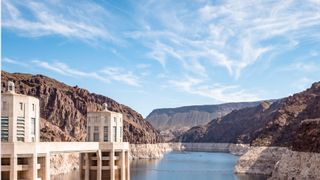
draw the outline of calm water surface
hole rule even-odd
[[[156,160],[132,160],[130,169],[131,180],[237,180],[235,179],[244,180],[261,180],[266,179],[266,177],[260,176],[238,176],[233,173],[234,167],[239,157],[228,153],[220,153],[198,152],[170,152],[164,156],[164,158]],[[53,176],[52,179],[55,180],[60,180],[64,179],[69,180],[79,180],[79,173],[80,172],[76,171],[65,175]]]
[[[136,160],[132,161],[131,166],[131,180],[176,180],[174,179],[181,180],[231,180],[238,179],[242,180],[246,180],[267,179],[262,176],[236,176],[233,172],[235,164],[239,157],[228,153],[220,153],[198,152],[171,152],[166,154],[163,159],[155,160]]]

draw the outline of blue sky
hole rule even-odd
[[[290,0],[282,1],[275,0],[213,1],[200,0],[172,1],[167,0],[159,1],[123,1],[111,0],[89,1],[64,1],[60,0],[32,1],[2,0],[2,69],[11,72],[20,72],[46,75],[73,86],[77,85],[93,92],[103,94],[131,107],[146,116],[154,108],[173,107],[198,104],[214,104],[226,102],[251,101],[285,97],[309,87],[312,83],[320,80],[320,0],[294,1]]]

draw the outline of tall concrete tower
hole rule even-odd
[[[8,84],[8,88],[6,92],[2,93],[1,104],[1,142],[40,142],[39,119],[40,112],[39,105],[39,101],[37,98],[20,94],[15,93],[15,86],[13,82],[9,81]]]
[[[109,111],[107,107],[107,104],[104,104],[104,109],[103,111],[95,112],[88,112],[87,115],[87,140],[93,142],[123,142],[123,123],[122,114],[117,112]]]

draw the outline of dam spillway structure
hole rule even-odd
[[[129,151],[129,142],[123,142],[123,123],[122,114],[108,110],[106,104],[104,110],[97,112],[87,112],[87,142],[40,142],[40,109],[39,100],[34,97],[16,93],[14,83],[9,80],[7,91],[1,94],[1,174],[0,179],[5,180],[18,180],[22,179],[35,180],[50,180],[50,155],[61,153],[80,153],[79,164],[80,178],[84,180],[130,180]]]

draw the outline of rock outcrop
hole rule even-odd
[[[174,108],[170,108],[156,109],[151,112],[145,119],[150,122],[156,129],[161,131],[162,135],[168,140],[180,135],[185,131],[195,126],[204,125],[211,121],[213,119],[221,117],[235,110],[241,109],[247,107],[252,107],[257,106],[260,102],[241,102],[237,103],[230,103],[215,105],[207,105],[189,106]]]
[[[282,155],[288,151],[288,149],[286,148],[272,147],[251,147],[245,154],[240,157],[234,169],[235,173],[242,174],[250,174],[263,175],[270,176],[272,173],[276,163],[281,159]]]
[[[270,179],[274,180],[279,179],[319,179],[320,175],[320,153],[307,152],[303,152],[293,151],[287,148],[283,147],[251,147],[244,155],[240,157],[235,167],[235,173],[239,174],[243,174],[264,175]]]
[[[303,180],[320,179],[320,153],[312,153],[304,152],[290,151],[290,150],[283,154],[280,160],[276,163],[273,170],[271,179],[275,180],[280,179],[290,179]]]
[[[295,150],[311,152],[320,152],[319,140],[320,136],[319,129],[319,120],[316,119],[320,117],[320,82],[312,84],[312,87],[300,93],[295,94],[291,96],[272,103],[268,102],[264,102],[257,106],[234,111],[223,117],[215,119],[206,125],[192,128],[175,140],[185,142],[204,142],[227,143],[239,143],[250,144],[254,146],[282,146],[291,148]]]
[[[50,171],[51,175],[65,174],[71,172],[69,171],[78,170],[79,168],[79,153],[61,153],[59,154],[52,154],[50,158]]]
[[[103,109],[103,104],[107,103],[110,110],[122,113],[124,121],[124,140],[133,143],[156,143],[162,140],[159,134],[152,126],[149,122],[145,121],[141,115],[129,107],[119,103],[105,96],[92,93],[76,86],[72,87],[51,78],[41,75],[36,75],[16,73],[10,73],[1,71],[1,93],[7,88],[7,83],[9,80],[15,82],[16,92],[36,97],[40,99],[41,133],[41,141],[81,141],[85,140],[86,134],[86,115],[87,111],[97,111]]]
[[[316,152],[320,153],[320,120],[319,118],[317,119],[311,119],[305,120],[301,122],[297,131],[297,135],[294,141],[292,149],[296,151],[305,152]]]
[[[156,144],[130,144],[130,158],[133,159],[157,159],[162,158],[164,154],[170,151],[172,151],[172,148],[170,144],[166,143],[160,143]]]

